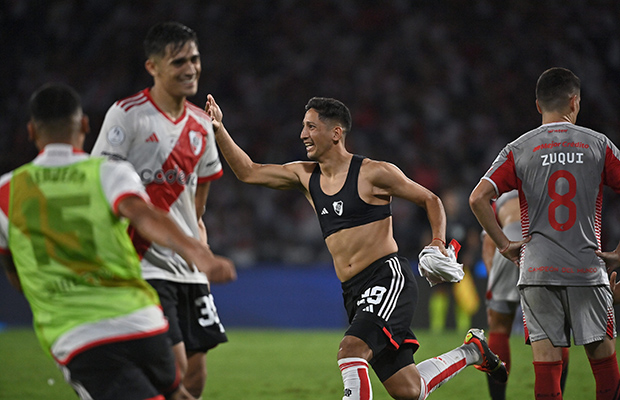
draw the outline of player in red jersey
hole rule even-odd
[[[575,124],[580,108],[580,80],[569,70],[562,68],[550,68],[539,77],[536,87],[536,105],[542,116],[542,125],[524,134],[504,148],[470,196],[470,205],[479,222],[504,256],[518,264],[520,269],[519,285],[527,338],[531,344],[536,378],[535,393],[537,398],[561,398],[560,378],[562,370],[562,348],[570,346],[571,331],[575,345],[584,345],[596,382],[597,400],[618,398],[620,379],[615,351],[615,322],[611,292],[605,266],[595,252],[600,249],[600,237],[603,184],[620,193],[620,151],[605,135]],[[511,241],[502,230],[495,217],[491,204],[492,199],[514,188],[519,191],[523,239]]]
[[[189,235],[206,240],[206,232],[201,218],[204,211],[211,181],[222,176],[222,168],[217,151],[210,117],[201,109],[187,101],[186,97],[196,95],[201,68],[196,32],[176,21],[156,24],[149,31],[144,43],[147,60],[145,64],[147,70],[154,80],[155,85],[110,106],[92,153],[130,161],[139,174],[154,205],[167,212]],[[209,280],[221,282],[235,279],[233,262],[223,257],[216,258],[220,264],[219,273],[208,276],[191,268],[180,256],[169,249],[149,242],[134,233],[133,241],[141,257],[143,276],[158,291],[164,311],[170,323],[170,335],[177,360],[185,373],[184,385],[192,396],[199,398],[204,388],[206,373],[205,355],[208,350],[227,340],[224,328],[221,323],[209,287]]]

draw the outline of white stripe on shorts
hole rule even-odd
[[[392,272],[392,278],[390,287],[385,297],[385,300],[379,311],[378,316],[387,321],[388,321],[397,304],[400,295],[404,287],[404,278],[399,260],[397,256],[395,256],[386,261]]]

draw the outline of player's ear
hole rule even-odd
[[[580,96],[576,94],[577,95],[573,95],[570,100],[570,108],[572,112],[578,112],[580,108]]]
[[[332,130],[332,140],[335,142],[341,141],[342,140],[344,136],[344,132],[342,127],[339,125],[335,125]]]
[[[34,122],[32,120],[27,123],[28,139],[31,142],[35,143],[37,138],[36,126]]]
[[[538,99],[536,99],[536,107],[539,113],[542,114],[542,110],[539,103]]]
[[[157,72],[157,66],[155,61],[151,58],[150,58],[145,61],[145,67],[148,72],[151,76],[155,76]]]
[[[90,132],[90,128],[89,119],[88,115],[84,114],[83,113],[80,123],[81,132],[85,134],[85,135],[89,133]]]

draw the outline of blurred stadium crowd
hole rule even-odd
[[[569,68],[582,78],[582,109],[577,123],[605,133],[620,145],[620,4],[616,1],[554,0],[509,2],[496,0],[411,1],[297,0],[235,1],[67,0],[61,1],[5,0],[0,15],[2,45],[0,115],[0,169],[3,173],[29,160],[36,154],[26,135],[27,101],[33,90],[46,81],[62,81],[79,90],[93,131],[85,147],[91,149],[108,106],[148,86],[151,80],[144,68],[142,41],[148,28],[157,21],[177,20],[198,31],[203,66],[199,93],[192,101],[202,107],[207,93],[212,93],[223,109],[228,130],[255,161],[279,163],[307,159],[299,136],[305,103],[312,96],[336,97],[353,111],[353,130],[346,142],[350,151],[397,164],[406,174],[442,197],[449,215],[448,239],[456,238],[465,246],[460,261],[472,265],[479,255],[479,228],[467,204],[467,196],[503,145],[541,123],[534,104],[534,84],[541,71],[556,65]],[[216,252],[232,257],[240,266],[264,263],[321,263],[330,261],[314,212],[303,196],[240,184],[226,166],[224,177],[213,183],[205,217],[211,245]],[[395,232],[402,254],[412,260],[429,239],[426,219],[417,208],[397,201],[393,205]],[[607,201],[604,238],[620,239],[620,207],[617,201]]]

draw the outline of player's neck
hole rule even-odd
[[[151,97],[153,101],[161,111],[165,113],[167,116],[173,120],[175,120],[183,114],[185,105],[185,97],[174,97],[172,96],[164,90],[160,88],[156,85],[151,88],[150,93]]]
[[[320,165],[321,170],[321,174],[327,177],[335,176],[340,173],[348,171],[351,159],[353,155],[351,153],[344,151],[334,151],[327,156],[323,159],[318,161]]]
[[[542,125],[553,123],[563,122],[567,122],[575,125],[576,120],[576,116],[573,116],[573,114],[567,114],[550,112],[542,115]]]

